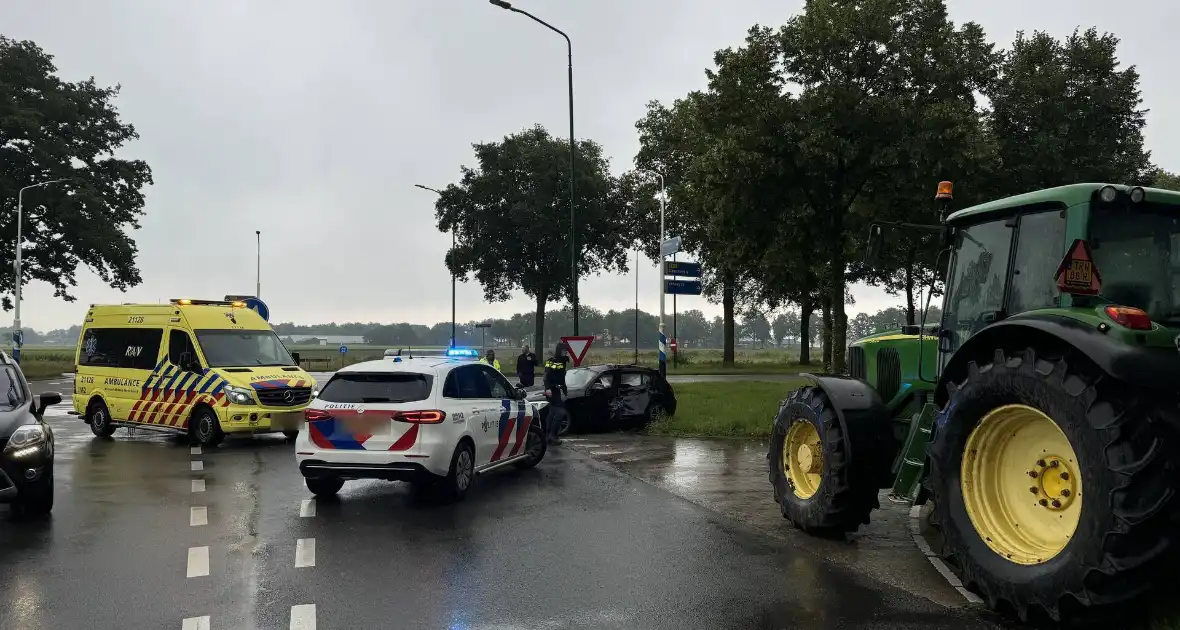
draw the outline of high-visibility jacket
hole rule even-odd
[[[492,363],[490,364],[495,370],[500,371],[501,369],[501,365],[498,359],[493,359]],[[489,364],[489,363],[486,357],[480,359],[480,363]]]

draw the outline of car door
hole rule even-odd
[[[617,370],[608,370],[603,372],[592,382],[588,385],[581,400],[580,411],[584,418],[583,426],[602,428],[613,424],[617,419]]]
[[[498,405],[493,405],[488,390],[486,380],[477,365],[473,364],[458,367],[450,371],[444,384],[443,396],[447,401],[447,414],[463,413],[476,446],[475,459],[476,467],[487,463],[491,453],[489,433],[489,419],[498,409]]]
[[[497,411],[490,412],[496,417],[489,419],[489,426],[495,428],[487,433],[492,438],[489,444],[490,450],[488,463],[492,464],[519,455],[522,451],[527,436],[528,424],[532,418],[527,412],[525,402],[516,398],[515,389],[501,373],[485,365],[480,367],[489,392],[489,410],[493,402],[498,405]]]
[[[650,376],[646,372],[635,370],[623,370],[619,378],[618,397],[619,416],[621,420],[633,420],[646,417],[648,409],[652,400]]]

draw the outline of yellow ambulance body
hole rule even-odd
[[[186,433],[198,444],[215,445],[228,433],[281,431],[293,439],[302,423],[302,412],[311,400],[315,381],[298,365],[297,356],[289,353],[266,321],[242,302],[181,300],[155,305],[93,305],[87,313],[77,348],[73,407],[97,436],[110,436],[118,426],[139,426]]]

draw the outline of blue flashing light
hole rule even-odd
[[[396,356],[393,358],[393,362],[401,362],[401,360],[402,360],[400,356]]]
[[[446,352],[446,356],[454,358],[478,358],[479,354],[477,350],[470,348],[451,347]]]

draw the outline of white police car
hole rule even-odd
[[[296,441],[296,460],[309,490],[321,497],[337,494],[345,480],[371,478],[412,482],[416,488],[436,490],[453,499],[463,498],[477,475],[508,465],[527,469],[540,463],[546,452],[546,442],[535,405],[524,400],[524,391],[513,388],[504,376],[487,365],[453,357],[393,357],[350,365],[335,373],[304,412],[305,422]]]

